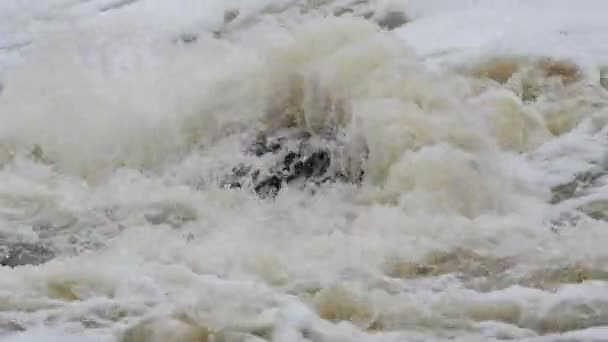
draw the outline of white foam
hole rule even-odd
[[[606,282],[599,280],[557,286],[556,291],[509,285],[507,281],[571,264],[600,278],[608,253],[604,247],[608,234],[605,221],[581,220],[556,233],[550,229],[558,217],[589,201],[606,198],[600,184],[585,196],[555,205],[550,204],[552,188],[605,161],[605,91],[598,87],[599,65],[604,65],[608,40],[604,1],[456,1],[444,0],[376,1],[366,5],[380,13],[404,6],[413,21],[390,33],[363,19],[321,17],[338,2],[244,1],[181,1],[141,0],[119,7],[115,1],[5,1],[0,4],[0,44],[28,43],[0,53],[0,179],[0,238],[53,244],[59,256],[48,264],[15,268],[0,267],[0,331],[27,329],[9,336],[6,341],[111,341],[149,317],[159,321],[155,339],[178,330],[182,336],[211,329],[257,340],[304,340],[304,335],[329,341],[361,341],[444,340],[446,333],[470,341],[507,336],[524,339],[561,319],[577,323],[578,316],[552,317],[549,310],[564,305],[604,309]],[[264,162],[241,153],[243,136],[263,126],[280,126],[291,119],[301,127],[321,132],[333,123],[343,124],[344,162],[366,169],[366,180],[361,187],[339,184],[322,189],[313,196],[290,186],[274,200],[263,201],[244,191],[219,189],[219,176],[240,162]],[[570,89],[530,73],[548,94],[535,104],[525,103],[514,85],[479,79],[451,67],[511,55],[572,58],[583,71],[582,81]],[[485,292],[472,288],[470,277],[484,275],[475,262],[507,271],[494,280],[497,289]],[[580,325],[564,336],[601,339],[607,331]],[[448,270],[436,277],[418,277],[430,261]],[[389,271],[390,261],[412,274],[419,279],[399,279]],[[239,9],[239,17],[224,24],[225,10]],[[364,151],[370,154],[366,163],[351,160]],[[431,252],[447,252],[447,257],[429,261]],[[331,322],[332,316],[351,318],[352,322]],[[564,122],[557,135],[551,124]],[[194,42],[178,42],[186,33]],[[533,62],[522,62],[522,68],[534,68]],[[531,337],[531,342],[558,337]],[[607,318],[597,313],[598,326]]]

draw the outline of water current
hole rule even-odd
[[[238,342],[459,341],[608,341],[608,2],[599,0],[385,0],[1,0],[0,9],[0,341]],[[276,152],[250,153],[260,133],[289,140],[304,133],[328,149],[329,170],[341,170],[325,182],[283,183],[275,194],[262,197],[251,181],[225,187],[225,179],[244,165],[270,176]]]

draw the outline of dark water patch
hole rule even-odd
[[[121,0],[119,1],[113,2],[100,7],[99,10],[101,12],[107,12],[113,10],[119,9],[133,4],[137,2],[139,0]]]
[[[16,267],[28,265],[38,265],[46,263],[55,257],[55,253],[52,249],[41,244],[28,243],[22,242],[8,243],[10,242],[0,242],[0,266]]]
[[[389,30],[393,30],[400,27],[404,25],[410,21],[406,14],[400,11],[389,11],[375,20],[378,25],[385,29]]]
[[[10,52],[18,50],[26,47],[32,44],[32,41],[19,41],[21,42],[16,42],[3,45],[0,45],[0,52]]]
[[[180,44],[193,44],[197,42],[199,38],[198,34],[194,33],[182,33],[172,41],[175,43]]]

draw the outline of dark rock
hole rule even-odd
[[[55,257],[55,253],[50,249],[41,245],[30,243],[19,242],[17,243],[0,243],[0,265],[3,266],[16,267],[26,265],[39,265],[47,262]]]
[[[317,151],[305,160],[304,165],[303,171],[305,177],[320,177],[324,175],[327,171],[330,165],[331,161],[330,155],[328,151]]]
[[[324,175],[329,167],[331,160],[328,151],[315,151],[308,157],[303,160],[298,160],[297,162],[293,163],[293,167],[286,178],[285,180],[289,182],[302,177],[306,179],[313,177],[320,177]]]
[[[234,181],[235,182],[224,183],[223,186],[224,188],[233,189],[240,189],[242,186],[240,182]]]
[[[265,134],[261,133],[256,136],[256,137],[250,148],[246,151],[253,154],[254,154],[259,157],[263,156],[265,154],[270,152],[270,151],[267,146],[267,137]]]
[[[289,169],[294,163],[297,159],[301,157],[299,153],[293,152],[289,152],[285,157],[283,162],[284,164],[284,168]]]
[[[273,175],[267,178],[266,178],[260,182],[255,186],[255,192],[262,198],[275,197],[281,189],[283,183],[282,179],[275,175]]]
[[[343,182],[360,183],[363,178],[363,171],[352,176],[348,170],[338,170],[336,166],[332,166],[332,153],[329,147],[338,145],[334,137],[314,136],[308,132],[296,130],[287,130],[271,134],[261,133],[256,136],[249,147],[245,151],[258,157],[271,159],[272,166],[265,170],[254,169],[249,165],[240,164],[232,169],[232,173],[222,181],[221,186],[228,189],[239,189],[252,187],[256,194],[262,198],[274,197],[287,184],[298,182],[296,186],[305,187],[309,184],[318,186],[324,184]]]
[[[269,153],[276,153],[285,148],[287,143],[292,143],[296,145],[301,145],[307,141],[313,136],[309,133],[304,131],[299,131],[290,131],[278,132],[277,134],[271,135],[264,133],[259,133],[255,138],[251,146],[246,152],[252,153],[259,157]],[[298,146],[299,149],[304,146]]]
[[[242,164],[232,169],[233,173],[236,177],[243,177],[247,175],[251,172],[251,166],[247,166]]]

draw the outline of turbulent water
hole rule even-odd
[[[608,20],[608,4],[602,0],[412,0],[408,1],[302,0],[1,0],[0,9],[0,262],[0,341],[234,342],[290,341],[608,341]],[[248,184],[230,189],[221,184],[235,166],[247,163],[263,170],[270,160],[247,152],[259,131],[277,134],[286,128],[324,138],[332,153],[332,166],[363,176],[361,182],[331,182],[307,188],[285,185],[275,197],[260,197]]]

